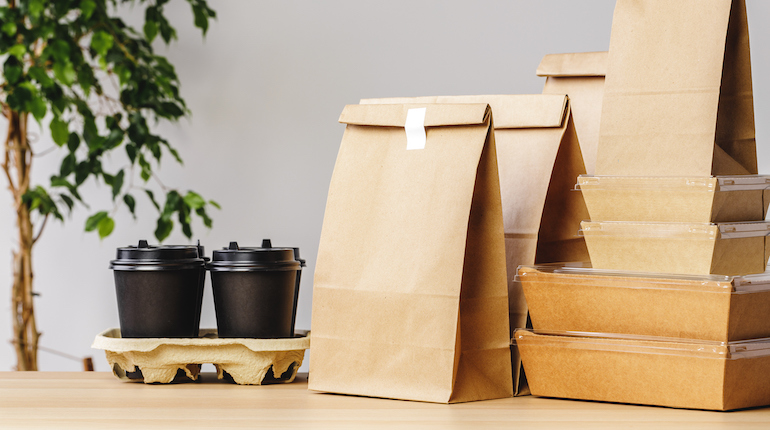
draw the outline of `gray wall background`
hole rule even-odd
[[[210,232],[197,222],[194,233],[210,251],[236,240],[245,245],[258,245],[262,238],[271,238],[276,246],[299,246],[308,263],[301,288],[297,327],[309,329],[312,297],[312,280],[328,185],[344,127],[336,122],[343,107],[365,97],[540,93],[544,80],[534,75],[543,54],[607,50],[615,1],[610,0],[356,1],[352,0],[298,1],[209,0],[218,15],[204,42],[193,25],[188,4],[177,0],[168,6],[170,18],[178,30],[179,40],[169,49],[158,47],[176,67],[182,83],[182,92],[194,116],[175,125],[161,124],[158,129],[180,150],[186,164],[181,168],[167,158],[160,175],[166,186],[194,190],[219,202],[223,208],[213,213],[214,227]],[[134,221],[125,209],[118,212],[116,231],[105,241],[82,231],[87,215],[111,206],[106,187],[88,183],[82,193],[91,197],[91,211],[78,207],[65,225],[51,222],[34,252],[35,288],[42,295],[35,301],[42,346],[80,357],[93,355],[96,370],[109,371],[103,352],[89,349],[94,336],[103,329],[119,326],[112,275],[108,265],[118,247],[136,243],[139,238],[153,238],[155,209],[138,194],[139,221]],[[770,80],[770,27],[763,23],[770,15],[770,1],[748,0],[752,54],[760,172],[770,172]],[[15,246],[15,221],[7,191],[0,192],[0,334],[0,372],[16,365],[11,339],[10,303],[11,251]],[[82,364],[41,350],[40,370],[79,371]],[[42,183],[58,165],[63,155],[55,151],[35,160],[36,179]],[[216,327],[210,284],[207,280],[201,327]],[[188,243],[181,233],[174,232],[167,244]],[[54,145],[45,137],[36,143],[38,152]],[[127,11],[128,20],[137,23],[137,11]],[[115,168],[125,161],[121,154],[114,155]]]

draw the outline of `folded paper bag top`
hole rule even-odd
[[[448,403],[512,396],[503,220],[491,112],[486,104],[460,105],[416,105],[346,106],[340,119],[347,124],[330,184],[313,285],[313,352],[310,362],[309,388],[316,391]],[[424,149],[409,150],[407,124],[412,112],[420,113],[425,134]]]
[[[362,99],[361,104],[426,103],[488,103],[493,110],[495,135],[506,239],[507,271],[513,275],[518,265],[565,261],[588,261],[588,254],[584,240],[575,235],[581,221],[589,217],[583,200],[579,193],[571,192],[574,180],[585,171],[572,117],[569,98],[564,95],[537,95],[495,95],[439,96],[374,99]],[[513,283],[513,276],[509,276],[509,317],[511,329],[526,326],[527,308],[521,288]],[[518,354],[513,350],[514,385],[518,394],[527,392],[520,376]]]
[[[750,52],[745,0],[618,0],[614,13],[600,129],[597,164],[595,174],[625,176],[695,176],[757,174],[757,168]]]
[[[542,94],[565,94],[569,96],[572,114],[587,173],[592,175],[595,170],[596,159],[605,77],[607,65],[607,52],[586,52],[584,53],[549,54],[544,57],[537,69],[537,75],[547,77]]]

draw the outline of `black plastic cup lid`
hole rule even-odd
[[[137,246],[131,246],[118,248],[116,258],[110,262],[110,269],[117,270],[175,270],[202,267],[205,263],[201,255],[203,247],[199,245],[180,245],[152,246],[145,240],[140,240]]]
[[[227,248],[213,251],[212,261],[206,264],[206,268],[212,271],[256,271],[279,270],[300,270],[302,264],[305,260],[299,260],[295,255],[295,248],[290,248],[272,247],[271,239],[264,239],[261,247],[240,247],[237,242],[231,242]]]

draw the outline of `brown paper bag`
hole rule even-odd
[[[606,70],[607,52],[588,52],[586,53],[550,54],[545,56],[537,69],[537,75],[547,77],[542,94],[565,94],[569,96],[574,125],[578,136],[587,175],[593,175],[595,171],[596,158]]]
[[[698,176],[744,174],[757,174],[757,167],[749,42],[745,0],[618,0],[613,21],[602,115],[596,174],[624,176]]]
[[[527,307],[521,287],[513,281],[518,266],[524,264],[573,261],[589,261],[588,252],[583,238],[577,236],[581,221],[589,218],[581,193],[572,191],[579,175],[585,172],[579,145],[570,111],[569,99],[563,95],[484,95],[480,96],[452,96],[373,99],[360,100],[362,104],[385,103],[489,103],[495,115],[495,133],[505,229],[511,335],[514,329],[525,327],[527,322]],[[528,393],[525,381],[521,376],[519,353],[513,348],[512,355],[513,382],[516,395]]]
[[[508,397],[512,396],[503,222],[491,111],[486,104],[465,105],[420,105],[346,106],[339,121],[347,124],[331,181],[315,272],[312,320],[313,335],[309,383],[310,390],[378,397],[448,403]]]

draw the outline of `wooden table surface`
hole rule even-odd
[[[243,386],[217,381],[214,374],[204,374],[200,382],[160,385],[124,382],[105,372],[0,372],[0,429],[26,428],[81,429],[186,428],[283,428],[362,429],[376,428],[463,429],[503,428],[550,429],[577,428],[583,429],[634,428],[676,429],[770,428],[770,407],[732,412],[711,412],[541,398],[531,396],[451,405],[445,405],[326,394],[307,391],[306,377],[301,374],[293,384],[265,386]]]

